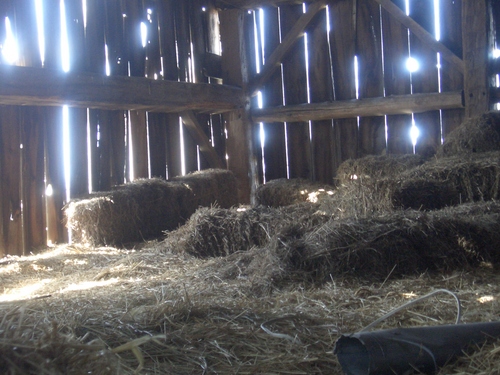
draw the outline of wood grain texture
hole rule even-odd
[[[176,112],[186,110],[197,110],[209,112],[222,112],[240,108],[244,106],[245,101],[242,89],[225,85],[199,84],[183,82],[153,80],[139,77],[104,76],[87,73],[66,73],[45,69],[29,68],[0,65],[0,104],[46,106],[57,106],[66,105],[84,108],[146,110],[157,112]]]

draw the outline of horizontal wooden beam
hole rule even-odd
[[[106,76],[84,73],[67,73],[46,69],[0,65],[0,104],[9,105],[52,106],[66,105],[76,107],[93,108],[115,110],[145,110],[155,112],[180,112],[188,110],[211,113],[220,113],[243,108],[247,100],[241,88],[224,85],[157,80],[139,77]]]
[[[463,103],[462,92],[447,92],[445,93],[437,93],[402,95],[373,98],[347,100],[324,103],[294,105],[271,108],[253,109],[251,113],[253,123],[266,122],[297,122],[346,118],[379,116],[395,114],[406,114],[424,112],[434,110],[463,108]]]
[[[419,39],[433,50],[440,53],[443,59],[447,61],[461,73],[464,74],[465,68],[463,60],[437,40],[419,24],[410,17],[405,14],[399,7],[390,0],[374,0],[377,2],[394,18],[407,28]]]
[[[231,8],[251,10],[256,9],[267,6],[276,6],[288,4],[301,4],[304,2],[301,0],[216,0],[216,7],[223,9]]]

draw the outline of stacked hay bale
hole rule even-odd
[[[465,121],[447,137],[446,141],[437,149],[436,158],[427,161],[418,155],[399,155],[372,156],[344,162],[338,169],[339,188],[334,195],[334,201],[327,202],[326,209],[332,211],[335,207],[346,216],[363,215],[403,208],[432,210],[467,202],[485,201],[499,198],[500,178],[500,113],[491,112]]]
[[[71,229],[73,241],[94,246],[106,245],[115,246],[123,246],[128,243],[139,242],[149,239],[162,236],[164,231],[175,229],[186,221],[196,210],[200,206],[220,205],[227,208],[237,204],[236,182],[233,174],[226,170],[211,170],[193,173],[173,181],[167,181],[159,179],[140,179],[130,183],[115,187],[111,191],[92,194],[81,199],[74,200],[67,204],[64,210],[67,226]]]
[[[462,124],[448,135],[444,143],[438,149],[436,154],[438,158],[453,156],[457,156],[467,154],[479,153],[500,150],[500,112],[496,111],[492,111],[476,117],[465,120]]]
[[[416,154],[390,155],[370,155],[360,158],[347,160],[341,164],[337,170],[337,178],[339,185],[345,184],[353,181],[370,179],[373,180],[379,180],[385,178],[391,178],[400,174],[408,170],[424,164],[427,160],[423,156]]]
[[[181,203],[181,207],[185,212],[185,217],[188,218],[198,207],[208,207],[212,205],[222,208],[229,208],[238,204],[237,184],[235,176],[231,171],[220,169],[208,169],[206,170],[193,172],[185,176],[179,176],[172,179],[172,182],[179,183],[186,187],[190,192]]]

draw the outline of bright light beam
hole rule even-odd
[[[45,51],[46,45],[45,47],[44,24],[43,1],[44,0],[35,0],[35,8],[37,28],[40,57],[42,66],[44,66],[45,58]]]
[[[6,38],[3,46],[2,53],[4,60],[9,64],[14,64],[18,60],[19,56],[19,52],[17,44],[16,39],[12,30],[10,19],[7,17],[5,18]]]
[[[64,72],[70,72],[70,54],[68,34],[67,28],[66,17],[66,13],[64,0],[60,0],[60,6],[61,28],[61,42],[62,64],[62,68]]]

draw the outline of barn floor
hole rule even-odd
[[[133,249],[89,248],[77,245],[63,245],[48,249],[37,255],[22,257],[8,257],[0,260],[0,366],[9,374],[251,374],[343,374],[333,349],[336,341],[343,333],[356,332],[386,313],[410,300],[441,288],[457,293],[462,303],[464,323],[497,321],[500,313],[500,273],[486,264],[469,270],[419,274],[415,276],[374,281],[353,277],[334,278],[329,282],[314,286],[296,280],[269,290],[255,289],[255,280],[248,277],[228,277],[222,270],[235,259],[228,257],[202,259],[169,251],[159,242],[148,242]],[[445,294],[433,297],[402,311],[380,324],[379,328],[449,324],[455,321],[457,312],[455,300]],[[483,347],[443,369],[439,374],[498,374],[500,370],[500,340]]]

